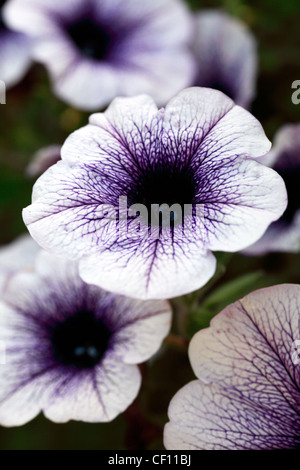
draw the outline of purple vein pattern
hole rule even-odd
[[[286,191],[282,178],[273,170],[253,160],[269,151],[270,145],[259,122],[249,113],[219,91],[195,87],[183,91],[171,100],[165,109],[158,110],[153,100],[144,94],[133,98],[116,98],[105,112],[92,115],[88,125],[76,131],[66,141],[61,151],[62,160],[47,170],[34,184],[32,204],[23,210],[23,218],[33,238],[45,249],[59,256],[79,260],[79,271],[84,280],[112,291],[138,298],[169,298],[193,291],[205,284],[215,271],[215,259],[210,250],[239,251],[260,238],[270,223],[280,217],[286,207]],[[150,237],[146,221],[138,237],[135,217],[123,220],[121,211],[116,224],[112,214],[118,210],[120,197],[127,197],[129,208],[138,202],[148,208],[155,204],[191,204],[193,211],[185,216],[182,223],[168,226],[157,224],[156,237]]]
[[[192,367],[198,379],[189,383],[178,392],[172,400],[169,407],[169,422],[165,427],[164,442],[167,449],[295,449],[300,447],[300,364],[293,361],[293,344],[300,336],[299,326],[300,312],[300,285],[280,285],[256,291],[226,308],[212,320],[210,327],[197,333],[190,342],[189,355]]]
[[[76,263],[62,261],[42,251],[36,257],[34,265],[13,275],[4,285],[1,296],[0,337],[1,344],[5,346],[6,362],[0,365],[0,424],[6,426],[15,426],[24,424],[43,411],[46,417],[55,422],[65,422],[71,419],[92,422],[104,422],[112,420],[129,406],[140,389],[141,377],[137,364],[145,361],[158,350],[162,341],[169,331],[171,316],[170,307],[167,301],[138,301],[109,293],[95,286],[85,284],[79,277]],[[9,248],[10,258],[19,257],[20,247],[28,248],[29,240],[25,238]],[[5,254],[2,250],[0,257],[2,271],[5,264]]]

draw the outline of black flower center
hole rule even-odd
[[[169,225],[173,226],[183,221],[183,216],[185,212],[185,205],[192,205],[194,201],[196,189],[192,172],[187,169],[176,168],[164,168],[152,169],[144,174],[140,179],[132,195],[128,199],[130,205],[135,203],[142,204],[147,208],[149,224],[160,226]],[[167,206],[165,208],[161,207],[163,204]],[[168,210],[174,206],[174,210]]]
[[[100,319],[95,317],[93,312],[85,310],[81,310],[74,315],[59,323],[52,329],[52,341],[55,358],[59,363],[68,366],[72,366],[81,369],[86,369],[91,368],[100,362],[108,348],[112,333],[108,326]]]
[[[280,221],[288,224],[291,223],[297,210],[300,209],[300,192],[299,188],[300,176],[300,167],[291,167],[282,169],[280,168],[275,168],[276,170],[283,179],[285,183],[287,191],[288,197],[288,205],[286,210],[280,220]],[[282,160],[284,161],[286,157],[282,156]]]
[[[0,0],[0,31],[6,29],[7,29],[5,24],[3,20],[2,13],[2,8],[6,2],[8,0]]]
[[[90,18],[84,18],[86,19],[81,19],[74,23],[67,26],[67,32],[72,41],[83,55],[96,60],[101,60],[107,58],[114,44],[114,33],[108,28],[98,24]]]

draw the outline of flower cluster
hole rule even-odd
[[[182,0],[0,0],[0,85],[14,86],[24,75],[33,60],[43,65],[49,74],[53,92],[70,106],[85,111],[98,110],[81,129],[84,114],[68,107],[60,116],[60,126],[73,112],[78,123],[62,145],[45,146],[35,153],[24,173],[35,179],[31,204],[23,209],[23,220],[31,236],[26,234],[0,250],[0,424],[7,427],[24,425],[42,412],[48,419],[61,424],[73,419],[90,423],[111,421],[133,403],[141,387],[142,375],[139,365],[156,355],[164,341],[183,347],[197,378],[176,392],[169,406],[169,421],[164,428],[164,444],[167,449],[288,449],[300,448],[300,285],[284,284],[252,291],[248,275],[247,294],[236,295],[245,284],[243,277],[215,287],[226,267],[219,261],[227,257],[213,252],[260,254],[272,251],[300,252],[300,205],[298,191],[300,140],[300,124],[285,125],[275,136],[273,149],[259,121],[247,110],[256,94],[257,41],[243,22],[218,9],[192,13]],[[167,301],[203,288],[211,280],[208,287],[185,298]],[[175,322],[170,335],[172,311],[174,305]],[[205,320],[199,318],[205,310],[211,322]],[[212,299],[223,305],[214,310]]]
[[[1,53],[7,57],[5,66],[15,79],[20,78],[14,68],[28,65],[28,41],[32,43],[31,58],[45,65],[50,75],[54,92],[63,100],[75,107],[85,110],[94,110],[107,106],[115,96],[130,96],[142,93],[150,94],[158,104],[164,104],[181,89],[193,85],[215,88],[224,92],[242,106],[248,106],[254,95],[257,64],[256,42],[253,36],[243,23],[222,12],[204,11],[197,15],[192,15],[181,0],[129,0],[125,2],[118,0],[68,0],[63,2],[55,0],[9,0],[5,8],[5,24],[14,31],[6,41],[1,31],[2,17],[0,12]],[[10,80],[4,70],[0,70],[0,78]]]

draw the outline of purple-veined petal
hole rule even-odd
[[[190,342],[189,353],[190,361],[198,380],[187,385],[177,393],[171,402],[169,410],[170,423],[165,427],[165,444],[167,448],[236,449],[266,449],[295,448],[299,446],[300,416],[300,370],[293,358],[293,345],[300,335],[300,286],[284,284],[253,292],[244,298],[227,307],[211,321],[211,326],[197,333]]]
[[[141,376],[136,364],[145,361],[157,351],[170,328],[171,316],[170,305],[165,301],[137,301],[104,291],[97,286],[85,284],[78,275],[77,263],[56,258],[41,250],[32,264],[31,270],[21,270],[11,276],[2,295],[0,310],[0,342],[5,351],[5,362],[1,356],[0,379],[0,423],[6,426],[23,425],[42,411],[51,421],[66,422],[72,419],[90,422],[105,422],[113,419],[127,408],[137,395],[141,382]],[[82,348],[92,348],[88,362],[82,362]],[[61,339],[67,327],[69,331],[62,344]],[[96,327],[99,340],[93,332]]]
[[[299,443],[299,423],[297,426],[297,415],[289,416],[290,410],[280,401],[280,410],[277,410],[275,399],[273,409],[245,400],[242,394],[233,387],[226,388],[213,383],[208,385],[198,380],[189,383],[178,392],[172,400],[169,409],[170,422],[166,424],[164,432],[164,446],[170,450],[259,450],[292,449]],[[288,435],[286,431],[288,425],[294,428],[294,434]]]
[[[79,375],[71,376],[69,382],[65,379],[56,388],[53,392],[47,404],[44,405],[44,413],[46,417],[55,422],[66,422],[71,419],[89,422],[107,422],[113,419],[130,405],[138,393],[141,383],[141,377],[137,366],[117,362],[114,358],[105,358],[100,367],[82,376]]]
[[[162,299],[182,295],[197,289],[199,285],[204,285],[215,273],[216,261],[212,253],[201,250],[201,244],[194,241],[180,245],[171,241],[162,243],[159,239],[151,242],[138,242],[119,244],[104,249],[95,256],[86,256],[81,259],[79,265],[79,271],[82,278],[87,282],[93,282],[110,290],[113,285],[114,291],[124,295],[130,293],[133,298],[148,299]]]
[[[35,184],[33,192],[33,203],[22,211],[24,220],[31,234],[43,248],[59,256],[80,260],[80,273],[87,282],[93,282],[109,290],[134,297],[147,298],[173,297],[201,287],[213,275],[215,262],[208,250],[237,251],[251,244],[258,239],[272,222],[280,217],[286,206],[286,190],[282,179],[272,170],[258,163],[261,156],[269,150],[270,144],[257,120],[219,91],[194,87],[183,91],[163,109],[158,110],[153,100],[145,95],[129,98],[116,98],[105,112],[91,115],[89,124],[75,132],[67,139],[62,149],[62,160],[43,174]],[[152,238],[153,221],[150,217],[153,204],[174,204],[177,200],[182,213],[184,206],[191,204],[191,211],[180,221],[176,211],[174,226],[156,231],[158,236]],[[143,215],[140,234],[136,230],[136,212],[129,213],[139,203],[148,213]]]

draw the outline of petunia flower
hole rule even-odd
[[[196,34],[193,47],[193,50],[197,60],[197,73],[195,85],[218,89],[234,100],[237,104],[247,108],[255,95],[257,68],[258,68],[257,47],[255,37],[243,22],[231,16],[224,12],[216,10],[204,10],[196,15]]]
[[[0,247],[0,294],[3,288],[4,289],[6,284],[13,275],[18,271],[22,269],[31,268],[38,251],[41,249],[32,239],[28,234],[23,234],[16,239],[8,246]]]
[[[141,377],[137,364],[146,360],[157,351],[170,326],[170,305],[165,301],[138,301],[109,293],[98,287],[85,284],[79,277],[76,263],[63,261],[41,251],[37,256],[32,270],[20,271],[10,278],[1,297],[0,308],[0,344],[5,345],[6,363],[0,365],[0,424],[7,426],[23,425],[43,411],[46,417],[55,422],[65,422],[71,419],[92,422],[105,422],[111,420],[127,408],[137,395],[140,387]]]
[[[61,145],[51,145],[41,149],[34,154],[30,162],[25,171],[26,175],[31,178],[39,176],[51,166],[59,161],[61,158],[60,154],[61,150]]]
[[[287,189],[288,197],[288,205],[286,210],[280,219],[276,222],[272,223],[261,239],[253,245],[244,250],[244,254],[255,255],[261,255],[270,252],[300,252],[300,201],[299,188],[300,166],[300,124],[290,124],[282,127],[275,136],[274,141],[274,145],[271,151],[261,159],[262,163],[273,168],[280,174],[284,181]]]
[[[16,32],[9,28],[6,19],[6,8],[10,2],[6,0],[0,0],[0,78],[5,84],[7,88],[11,87],[21,80],[27,71],[32,61],[31,55],[32,53],[30,40],[28,36],[22,33]]]
[[[34,44],[34,57],[46,66],[52,79],[54,91],[61,99],[78,108],[86,110],[92,110],[104,107],[115,97],[121,95],[130,96],[139,93],[148,93],[160,103],[164,103],[180,90],[192,83],[195,70],[194,58],[188,48],[193,32],[193,20],[184,4],[181,0],[49,0],[11,0],[7,13],[9,24],[14,28],[31,36]]]
[[[32,202],[23,212],[23,218],[33,238],[45,249],[59,256],[79,260],[79,271],[84,280],[112,291],[138,298],[169,298],[193,291],[205,284],[215,271],[215,258],[210,251],[237,251],[251,244],[261,236],[269,224],[284,212],[286,205],[286,192],[283,181],[276,172],[252,160],[270,150],[270,144],[257,120],[247,111],[235,105],[232,100],[219,91],[201,88],[192,88],[183,91],[169,102],[165,109],[158,110],[152,99],[144,95],[132,98],[117,98],[105,112],[92,115],[88,125],[75,132],[66,140],[61,152],[62,160],[47,170],[35,183]]]
[[[192,367],[198,379],[191,382],[182,388],[173,398],[169,407],[169,423],[165,425],[164,442],[167,449],[240,449],[294,449],[300,447],[300,367],[293,358],[295,341],[299,340],[300,330],[300,285],[280,285],[256,291],[229,306],[213,319],[209,328],[202,330],[195,335],[190,343],[189,354]]]

